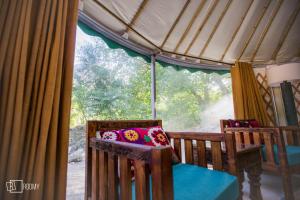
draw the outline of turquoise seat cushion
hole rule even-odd
[[[200,167],[194,165],[184,164],[178,164],[173,166],[173,173],[174,195],[174,200],[193,200],[197,199],[210,200],[236,200],[239,195],[239,187],[237,178],[227,173]],[[133,184],[133,195],[134,193],[134,182]],[[135,199],[134,194],[132,199]]]
[[[286,148],[287,158],[289,166],[290,165],[295,165],[300,164],[300,146],[291,146],[287,145]],[[274,145],[274,152],[275,160],[276,164],[279,164],[278,151],[278,146],[276,145]],[[262,149],[263,159],[266,160],[266,148],[264,144]]]

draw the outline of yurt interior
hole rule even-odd
[[[0,200],[197,200],[300,200],[300,0],[0,0]]]

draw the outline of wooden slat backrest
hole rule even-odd
[[[258,145],[262,144],[261,134],[258,132],[253,132],[253,140],[254,144]]]
[[[198,139],[197,143],[197,147],[198,163],[196,163],[200,166],[204,167],[208,167],[207,166],[206,152],[205,141],[199,141]]]
[[[175,139],[174,140],[174,150],[176,154],[176,156],[177,154],[180,160],[181,162],[182,160],[181,145],[181,139],[177,139],[179,138]]]
[[[137,160],[134,164],[135,172],[135,185],[136,199],[139,200],[149,200],[150,198],[150,192],[149,173],[149,165],[144,161]]]
[[[225,134],[229,133],[233,133],[236,135],[237,133],[241,133],[245,136],[250,135],[250,144],[257,144],[264,145],[265,153],[263,163],[269,166],[267,167],[275,170],[278,168],[277,165],[275,157],[276,153],[274,152],[275,144],[278,145],[278,149],[279,155],[281,152],[285,152],[285,145],[284,141],[283,132],[282,130],[278,128],[263,127],[261,128],[224,128],[224,130]],[[249,144],[247,137],[244,137],[241,139],[243,140],[242,144]],[[282,144],[280,148],[280,152],[279,149],[279,144]],[[282,153],[283,155],[286,153]],[[286,161],[286,156],[285,159]]]
[[[95,137],[96,131],[101,131],[116,130],[130,128],[135,128],[139,127],[140,128],[144,128],[154,126],[162,126],[162,121],[160,120],[97,120],[93,121],[88,121],[87,123],[88,129],[88,133],[92,135],[89,136]]]
[[[266,158],[265,158],[267,163],[272,165],[273,164],[275,163],[275,159],[274,155],[275,157],[274,146],[274,135],[272,135],[272,132],[263,132],[263,136],[265,145]]]
[[[123,173],[120,173],[120,199],[132,199],[132,195],[131,176],[131,169],[130,162],[127,158],[126,156],[120,156],[120,171]]]
[[[108,153],[108,190],[108,199],[113,200],[117,200],[119,199],[118,184],[119,186],[118,168],[118,158],[117,156],[112,154],[113,153]]]
[[[92,180],[93,184],[91,190],[92,188],[92,194],[91,196],[92,200],[97,200],[99,196],[99,186],[100,188],[99,181],[100,180],[99,177],[100,177],[99,170],[99,152],[97,150],[93,150],[92,153],[92,164],[93,162],[92,169]]]
[[[185,147],[185,155],[186,163],[189,164],[193,164],[193,151],[192,140],[186,139],[184,144],[186,145],[184,145]]]
[[[222,153],[221,146],[221,142],[211,142],[212,155],[212,159],[213,169],[218,170],[222,170],[223,168]]]
[[[224,143],[226,138],[224,134],[218,133],[191,132],[166,132],[168,136],[171,140],[174,140],[175,152],[182,152],[181,148],[181,144],[180,140],[184,140],[185,161],[189,164],[193,164],[195,163],[200,166],[205,167],[209,167],[207,164],[210,162],[212,165],[213,169],[220,170],[225,170],[225,166],[224,164],[225,162],[223,154],[229,156],[225,153],[225,149],[222,150],[222,143]],[[232,148],[231,153],[231,158],[235,158],[236,151],[235,150],[235,146],[230,146],[229,144],[228,148]],[[195,152],[193,152],[193,142],[195,145]],[[210,161],[208,155],[209,155],[211,159]],[[234,137],[233,133],[231,137]],[[235,138],[230,138],[233,140]]]
[[[290,145],[299,146],[300,144],[300,127],[298,126],[284,126],[279,128],[281,129],[281,130],[284,135],[284,136],[286,139],[286,144]]]
[[[108,197],[108,181],[107,183],[108,175],[108,169],[107,156],[107,152],[101,151],[99,151],[99,163],[95,163],[94,161],[94,159],[92,164],[95,165],[99,165],[99,199],[102,200],[106,200]],[[93,149],[93,151],[98,151],[95,149]],[[95,199],[97,199],[96,197]]]

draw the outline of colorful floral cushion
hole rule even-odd
[[[99,137],[104,140],[118,141],[132,143],[150,146],[170,146],[170,142],[166,134],[163,129],[159,126],[154,126],[156,127],[142,128],[133,128],[117,130],[107,131],[103,132],[99,132]],[[174,149],[173,152],[172,159],[173,163],[178,163],[179,161],[178,157],[176,155]]]
[[[229,119],[228,122],[227,127],[233,128],[234,127],[239,127],[254,128],[260,127],[259,122],[254,119],[246,120],[233,120]]]

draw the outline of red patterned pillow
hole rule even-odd
[[[259,122],[254,119],[246,120],[233,120],[229,119],[228,122],[228,127],[239,127],[254,128],[260,127]]]
[[[156,127],[140,128],[131,128],[125,129],[100,132],[100,138],[106,140],[118,141],[132,143],[145,145],[150,146],[170,146],[170,142],[166,134],[163,129],[159,126],[154,126]],[[174,150],[173,149],[172,158],[173,163],[178,163],[179,161],[178,157],[176,155]]]

